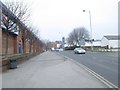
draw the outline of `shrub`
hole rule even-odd
[[[78,46],[74,45],[74,46],[65,47],[65,50],[74,50],[75,48],[79,48],[81,46]]]

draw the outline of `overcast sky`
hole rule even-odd
[[[27,2],[26,3],[30,5],[31,9],[31,20],[33,24],[33,25],[38,27],[40,31],[40,33],[39,33],[42,39],[47,39],[51,41],[61,40],[61,39],[63,36],[67,38],[69,33],[75,28],[80,27],[85,27],[90,33],[90,28],[89,13],[87,12],[83,12],[83,10],[89,10],[91,11],[92,29],[92,35],[94,39],[100,39],[104,36],[102,35],[117,35],[118,33],[118,1],[120,0],[23,0]]]

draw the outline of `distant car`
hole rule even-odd
[[[59,51],[63,51],[62,47],[61,49],[60,47]]]
[[[51,51],[55,51],[55,49],[53,48],[51,48]]]
[[[84,49],[80,48],[75,48],[74,51],[75,54],[85,54],[86,52]]]
[[[64,50],[61,48],[59,49],[55,49],[55,51],[59,51],[57,52],[62,51]]]
[[[60,49],[56,49],[54,50],[58,52],[59,50]]]

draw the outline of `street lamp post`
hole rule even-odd
[[[90,10],[86,11],[88,10],[83,10],[83,12],[89,12],[90,25],[91,38],[91,51],[93,51],[93,46],[92,43],[93,45],[92,38],[92,27],[91,18],[91,14]]]

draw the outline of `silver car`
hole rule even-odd
[[[80,48],[75,48],[74,51],[75,54],[85,54],[86,52],[84,49]]]

